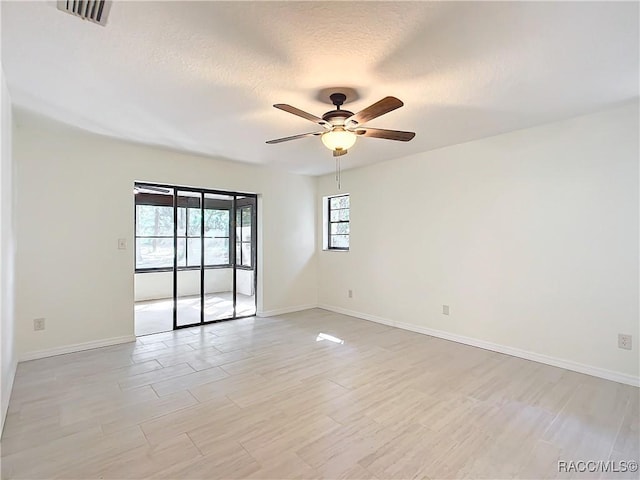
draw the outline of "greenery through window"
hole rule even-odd
[[[328,236],[327,243],[328,249],[343,250],[349,250],[350,220],[350,202],[349,195],[340,195],[342,196],[329,197],[327,202],[328,214]]]
[[[205,230],[204,241],[205,253],[204,262],[205,266],[220,265],[227,265],[231,263],[229,258],[230,248],[229,244],[230,240],[230,214],[229,210],[204,209],[205,223]]]
[[[173,268],[174,242],[173,237],[174,229],[173,206],[136,205],[136,270]],[[204,235],[205,253],[204,266],[224,266],[230,264],[229,255],[229,231],[230,219],[229,210],[223,209],[204,209]],[[193,266],[199,266],[201,262],[201,212],[199,208],[191,208],[179,207],[177,211],[178,223],[177,233],[178,261],[178,267]]]
[[[172,268],[174,253],[174,226],[173,207],[149,205],[136,205],[136,269],[161,268]]]

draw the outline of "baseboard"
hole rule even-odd
[[[394,327],[396,324],[391,320],[386,319],[382,317],[376,316],[369,314],[355,311],[347,309],[341,307],[337,307],[328,305],[321,304],[316,307],[323,309],[346,315],[355,317],[390,326]]]
[[[137,339],[133,334],[129,336],[123,336],[88,342],[70,345],[43,350],[28,352],[19,356],[19,360],[20,362],[33,360],[87,350],[126,343],[133,342]]]
[[[307,305],[302,305],[290,307],[286,307],[278,309],[266,310],[258,310],[256,316],[259,317],[267,317],[297,312],[310,309],[318,307],[314,304],[309,304]]]
[[[512,356],[593,376],[640,388],[640,378],[630,375],[576,362],[566,359],[550,356],[474,338],[434,329],[390,320],[368,314],[329,305],[318,305],[319,308],[403,329],[439,338]]]

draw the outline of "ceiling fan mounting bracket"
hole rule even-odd
[[[317,91],[314,97],[317,100],[323,103],[335,105],[331,97],[332,95],[337,93],[345,96],[346,97],[343,101],[343,104],[350,104],[355,102],[359,100],[360,96],[356,89],[350,87],[337,85],[333,85],[328,87],[323,88]]]
[[[332,103],[336,106],[337,110],[340,110],[340,106],[344,104],[347,98],[345,94],[343,93],[335,92],[337,93],[332,93],[330,96]]]

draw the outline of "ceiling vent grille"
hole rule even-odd
[[[106,24],[107,18],[112,2],[107,0],[57,0],[57,8],[62,11],[69,13],[89,21],[103,26]]]

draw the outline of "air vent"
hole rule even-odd
[[[94,23],[104,26],[111,6],[112,1],[102,0],[57,0],[57,8],[62,11],[69,13]]]

